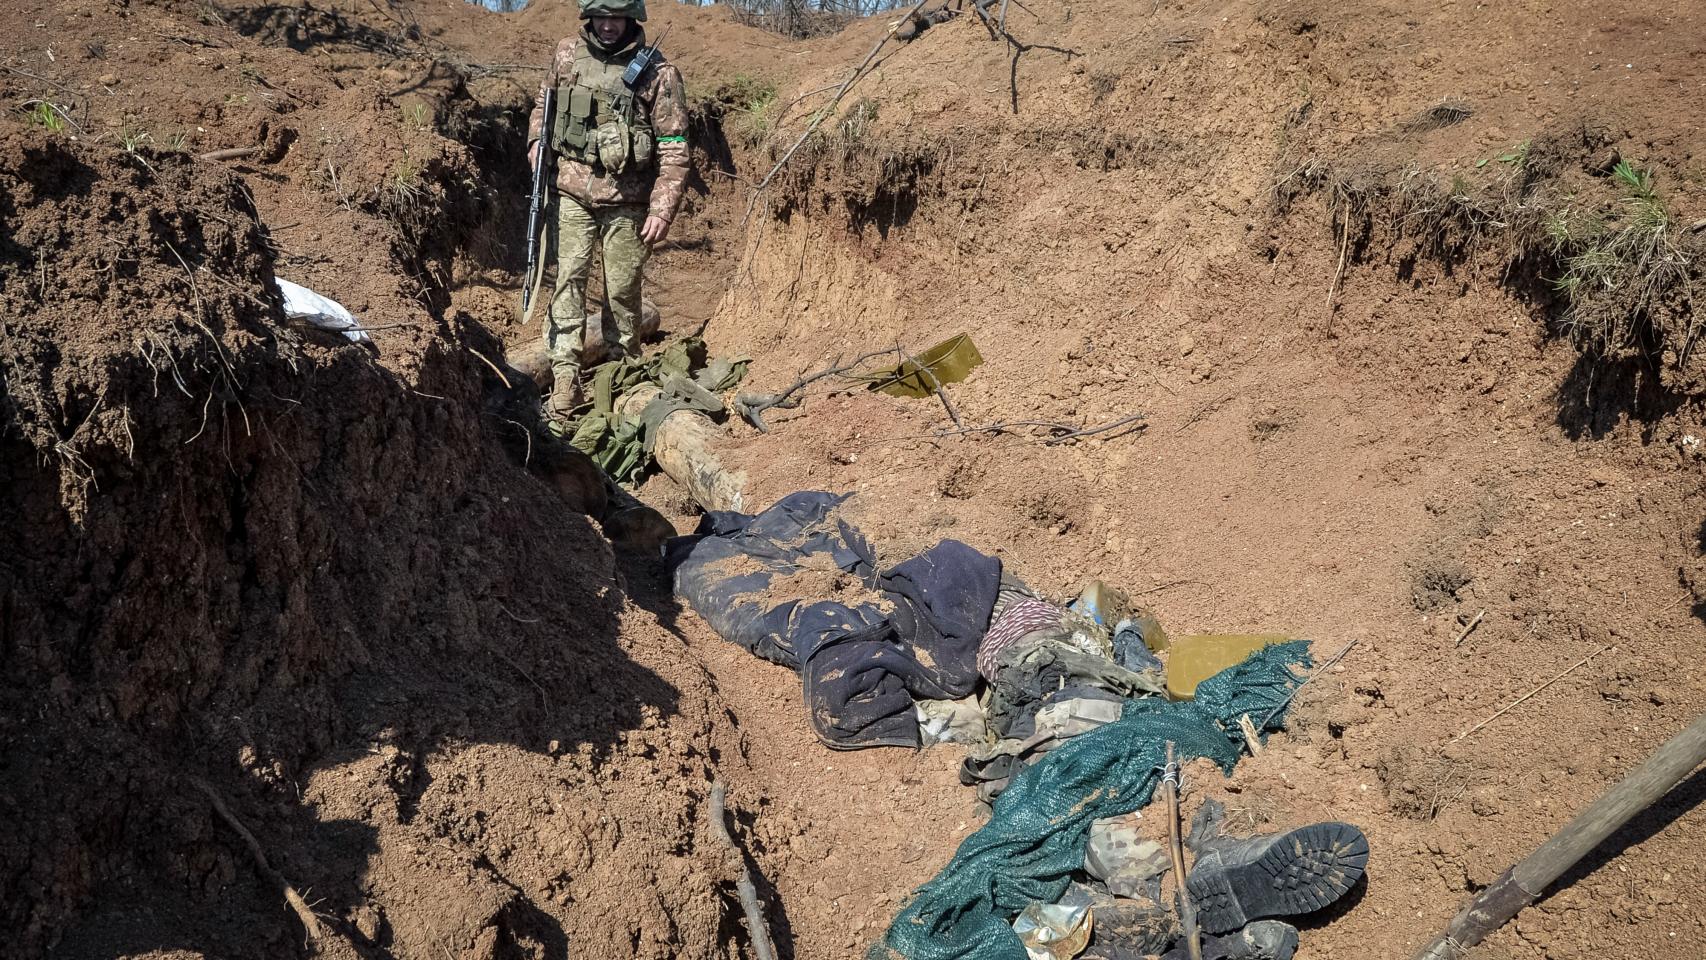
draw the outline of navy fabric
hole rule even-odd
[[[879,590],[895,602],[892,616],[898,635],[929,654],[937,664],[938,680],[949,689],[952,699],[969,695],[977,684],[976,654],[979,643],[988,629],[1000,582],[1001,562],[960,542],[947,539],[888,570],[879,577]]]
[[[847,497],[818,492],[794,493],[761,514],[707,513],[695,535],[671,546],[677,592],[722,636],[757,655],[800,671],[811,724],[824,743],[840,748],[886,745],[919,745],[913,700],[969,696],[977,684],[976,649],[989,622],[999,585],[1001,562],[956,541],[944,541],[888,570],[876,572],[873,551],[861,533],[834,512]],[[884,602],[850,606],[830,601],[787,600],[770,606],[765,596],[773,578],[790,574],[814,554],[826,554],[839,569],[857,578]]]
[[[797,670],[824,638],[883,622],[884,616],[873,606],[851,607],[827,601],[811,603],[793,600],[772,606],[762,601],[774,577],[791,574],[809,555],[826,553],[835,565],[875,588],[874,557],[867,542],[854,530],[833,517],[833,510],[846,498],[825,493],[795,493],[757,516],[722,511],[704,515],[694,537],[674,546],[676,589],[719,635],[768,660]]]

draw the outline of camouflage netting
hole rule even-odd
[[[1119,721],[1072,739],[1017,775],[996,801],[990,821],[965,841],[942,872],[922,888],[869,953],[870,960],[1026,960],[1026,952],[1009,921],[1031,902],[1055,903],[1066,890],[1073,873],[1082,868],[1091,821],[1132,812],[1148,803],[1160,781],[1168,741],[1174,743],[1179,760],[1208,757],[1229,774],[1244,749],[1237,718],[1246,713],[1258,724],[1272,713],[1266,729],[1279,729],[1285,712],[1279,708],[1303,680],[1289,665],[1311,665],[1306,640],[1271,646],[1200,684],[1194,701],[1178,702],[1150,699],[1128,701]]]

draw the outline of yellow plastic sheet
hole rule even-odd
[[[1223,670],[1241,663],[1251,654],[1272,644],[1287,642],[1290,637],[1274,634],[1212,634],[1173,638],[1167,666],[1167,686],[1169,697],[1175,700],[1193,699],[1198,684]]]

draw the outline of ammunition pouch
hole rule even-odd
[[[655,136],[645,106],[626,92],[616,94],[575,83],[559,92],[550,142],[559,155],[587,164],[603,175],[618,176],[628,172],[649,170],[655,162]]]

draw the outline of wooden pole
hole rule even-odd
[[[1175,760],[1175,744],[1169,740],[1166,745],[1166,762],[1162,783],[1167,807],[1170,850],[1182,928],[1190,960],[1203,960],[1196,911],[1187,887],[1187,875],[1185,869],[1179,807],[1179,767]]]
[[[1553,882],[1599,844],[1683,780],[1689,773],[1706,761],[1706,715],[1658,748],[1643,764],[1603,795],[1522,861],[1516,864],[1470,901],[1435,939],[1416,955],[1416,960],[1457,960],[1540,896]]]

